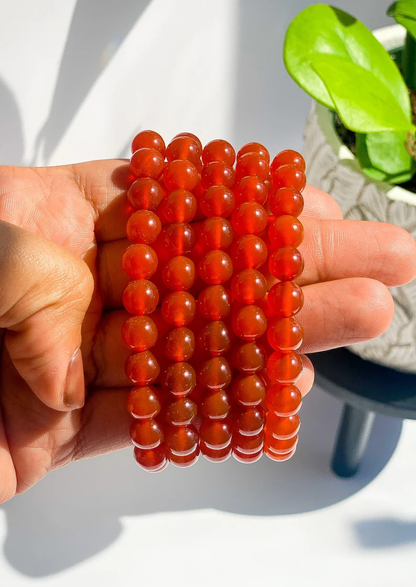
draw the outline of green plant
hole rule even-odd
[[[334,7],[324,4],[312,5],[297,15],[288,28],[284,44],[284,60],[287,71],[301,88],[326,107],[336,112],[346,128],[356,133],[356,156],[363,170],[372,178],[396,184],[408,181],[416,172],[416,128],[413,122],[408,88],[416,90],[416,0],[398,0],[389,7],[387,14],[406,27],[407,33],[402,58],[401,72],[389,54],[366,26],[349,14]]]

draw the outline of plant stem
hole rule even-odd
[[[404,79],[407,85],[411,89],[416,89],[416,40],[407,32],[402,58],[402,70]]]

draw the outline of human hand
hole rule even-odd
[[[4,341],[0,361],[0,503],[28,489],[50,471],[72,461],[119,449],[130,444],[129,429],[130,417],[125,407],[125,399],[131,385],[124,372],[124,362],[130,352],[121,341],[121,327],[128,315],[122,308],[122,292],[129,280],[121,269],[121,257],[129,243],[126,238],[126,224],[130,211],[125,195],[128,167],[123,161],[111,160],[51,168],[0,167],[0,272],[4,284],[0,291],[0,332]],[[305,270],[298,282],[304,289],[305,303],[299,317],[305,332],[305,341],[300,351],[304,353],[342,346],[376,337],[387,329],[393,316],[393,302],[387,287],[405,284],[416,276],[416,245],[408,233],[393,225],[343,220],[339,207],[329,195],[308,186],[304,191],[305,207],[302,219],[305,229],[305,240],[300,248],[305,260]],[[307,357],[303,357],[305,369],[297,384],[305,396],[313,384],[313,368]],[[81,354],[76,362],[71,386],[65,386],[68,360],[80,344]]]

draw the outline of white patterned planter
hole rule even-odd
[[[321,105],[313,103],[305,128],[304,141],[304,151],[307,168],[308,183],[331,194],[339,204],[346,219],[377,221],[392,223],[408,230],[416,239],[416,194],[395,186],[373,180],[363,173],[350,150],[342,143],[334,128],[332,113]],[[403,371],[416,372],[416,279],[411,283],[399,288],[391,288],[395,304],[395,311],[393,323],[386,333],[376,339],[349,347],[351,351],[363,358]],[[378,30],[373,33],[388,50],[403,46],[405,30],[399,24]]]

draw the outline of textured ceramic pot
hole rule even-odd
[[[392,223],[408,230],[416,239],[416,194],[389,184],[372,180],[362,172],[353,154],[341,141],[334,128],[332,112],[317,103],[313,103],[305,128],[304,141],[304,152],[307,163],[307,175],[309,183],[331,194],[339,204],[346,219],[376,221]],[[395,304],[395,311],[393,323],[386,333],[374,340],[349,346],[351,351],[363,358],[404,371],[416,372],[416,279],[412,283],[391,290]],[[375,35],[386,48],[390,51],[403,46],[405,31],[399,24],[374,31]]]

